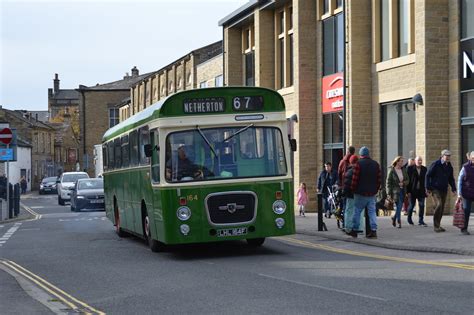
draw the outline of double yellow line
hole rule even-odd
[[[67,306],[73,311],[80,313],[92,315],[105,315],[105,313],[96,309],[89,305],[77,299],[35,274],[14,262],[9,260],[0,260],[0,263],[7,267],[11,271],[27,279],[48,293],[55,297],[61,302]]]
[[[468,270],[474,270],[474,265],[455,263],[442,262],[423,260],[390,256],[381,255],[350,250],[333,247],[325,245],[317,244],[306,241],[301,240],[290,237],[277,237],[279,240],[290,243],[296,244],[301,246],[323,250],[337,253],[350,255],[354,256],[365,257],[383,260],[402,262],[409,263],[428,265],[444,267],[463,269]]]

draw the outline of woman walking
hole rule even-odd
[[[401,211],[403,204],[405,198],[406,188],[409,182],[409,178],[406,170],[403,166],[404,161],[402,156],[397,156],[392,162],[388,172],[386,183],[387,198],[393,200],[396,205],[396,210],[395,215],[392,219],[392,225],[396,228],[398,222],[398,228],[401,228]]]

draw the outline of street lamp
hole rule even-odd
[[[412,101],[414,104],[419,105],[423,105],[423,98],[421,94],[419,93],[417,93],[417,94],[413,96]]]

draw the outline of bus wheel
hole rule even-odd
[[[262,246],[265,241],[265,238],[256,238],[254,239],[248,239],[246,240],[249,246],[253,247],[257,247]]]
[[[119,212],[116,200],[114,203],[114,210],[115,224],[115,228],[116,234],[120,237],[124,237],[126,236],[125,232],[121,229],[121,225],[119,213]]]
[[[163,243],[153,239],[151,234],[150,225],[150,220],[148,215],[146,211],[145,212],[143,222],[143,226],[145,234],[145,239],[149,246],[152,252],[159,252],[163,251],[165,246]]]

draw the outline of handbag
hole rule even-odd
[[[465,220],[464,211],[462,207],[462,204],[460,199],[458,199],[455,204],[455,207],[453,213],[453,226],[455,226],[462,229],[464,226]]]
[[[394,210],[394,203],[392,199],[387,197],[385,200],[384,204],[387,211],[388,210]]]

